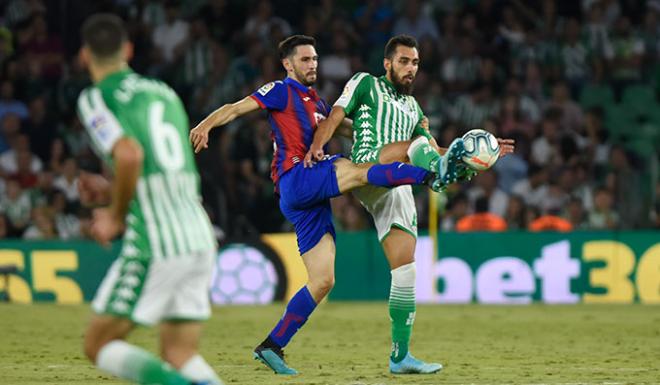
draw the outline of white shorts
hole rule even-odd
[[[93,310],[98,313],[127,318],[138,324],[153,325],[165,320],[204,320],[209,318],[210,312],[209,292],[211,275],[215,252],[205,252],[192,256],[170,257],[166,259],[150,260],[119,258],[112,264],[100,286],[92,303]]]
[[[382,241],[388,234],[393,226],[402,229],[417,238],[417,215],[416,208],[411,186],[407,185],[394,188],[386,188],[368,185],[363,187],[358,188],[352,191],[374,219],[379,241]]]

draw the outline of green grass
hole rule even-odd
[[[500,307],[494,306],[419,306],[413,337],[413,351],[419,358],[442,362],[446,367],[441,373],[427,376],[391,376],[386,367],[389,350],[389,324],[386,303],[330,303],[320,306],[307,324],[286,350],[288,362],[303,374],[293,377],[276,376],[251,358],[251,350],[268,332],[282,312],[282,306],[216,308],[212,320],[208,322],[201,351],[227,384],[478,384],[530,383],[537,384],[617,383],[625,384],[660,383],[660,306],[541,306]],[[122,384],[97,371],[81,355],[81,335],[90,312],[86,306],[21,305],[0,305],[0,384],[14,385],[23,384]],[[139,329],[130,340],[155,351],[155,330]]]

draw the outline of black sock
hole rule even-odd
[[[262,347],[267,348],[275,350],[281,350],[281,348],[277,343],[272,340],[270,336],[267,336],[265,340],[259,345]]]

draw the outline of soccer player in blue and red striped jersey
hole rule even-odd
[[[284,362],[282,350],[308,318],[317,305],[328,293],[334,285],[335,233],[329,199],[347,191],[368,184],[390,187],[406,184],[424,184],[437,188],[440,177],[423,169],[398,162],[387,164],[355,164],[339,156],[329,156],[306,168],[303,161],[311,145],[318,122],[327,117],[331,107],[319,97],[311,86],[316,82],[318,59],[313,38],[295,34],[281,42],[279,48],[282,63],[287,72],[287,79],[266,84],[247,97],[235,103],[224,105],[212,113],[191,131],[190,138],[197,153],[207,147],[209,133],[212,128],[226,124],[238,117],[260,108],[266,110],[272,130],[271,134],[275,147],[271,176],[280,196],[280,208],[285,217],[294,224],[299,250],[308,273],[308,282],[290,300],[283,316],[268,336],[254,351],[255,357],[279,374],[294,374],[298,373]]]

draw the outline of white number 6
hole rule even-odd
[[[184,167],[185,160],[181,138],[177,129],[174,125],[163,120],[165,107],[162,101],[157,101],[150,104],[149,111],[149,125],[151,133],[151,137],[158,162],[165,171],[177,171]]]

